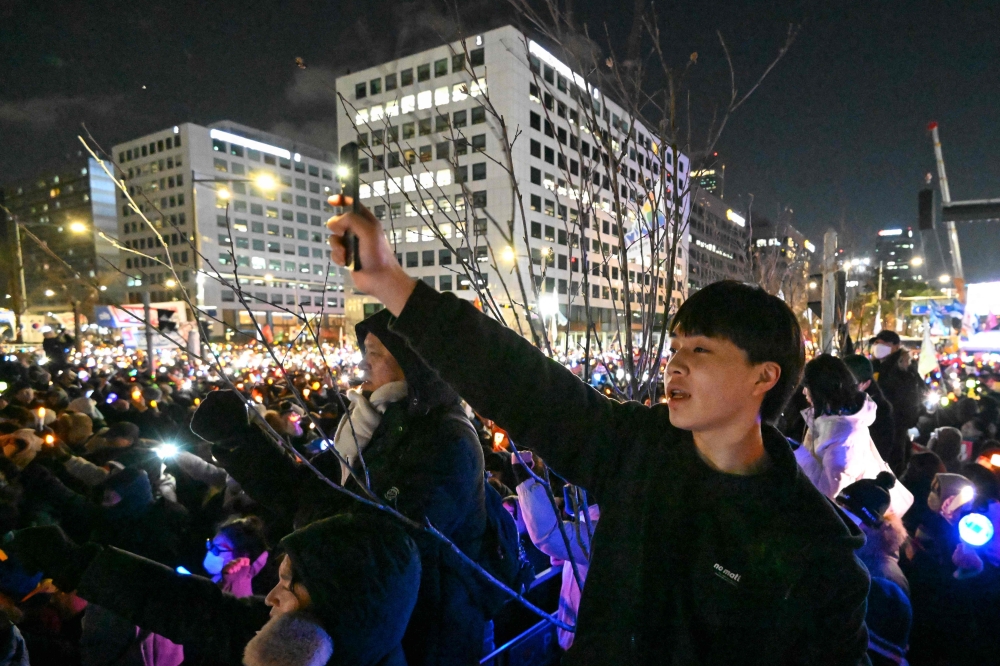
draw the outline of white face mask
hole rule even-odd
[[[888,356],[892,353],[892,348],[888,345],[879,343],[874,345],[872,351],[873,356],[877,359],[882,359]]]
[[[231,555],[228,553],[216,555],[209,551],[206,555],[203,561],[203,567],[207,573],[213,576],[221,574],[223,568],[231,559]]]

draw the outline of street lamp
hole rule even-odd
[[[263,191],[272,191],[278,188],[278,183],[274,176],[268,173],[262,173],[250,178],[198,178],[196,172],[191,170],[193,221],[193,232],[194,248],[196,256],[200,253],[200,239],[198,219],[197,189],[195,186],[199,183],[213,183],[219,186],[226,183],[251,183]],[[199,306],[203,305],[204,295],[203,281],[196,281],[198,288],[196,294],[195,303]],[[223,186],[216,190],[216,195],[219,199],[226,200],[230,199],[232,195],[229,189]]]
[[[83,223],[78,221],[70,222],[69,229],[70,231],[77,234],[84,233],[88,231],[87,225]]]
[[[506,246],[502,249],[501,254],[502,260],[509,263],[513,262],[515,258],[515,253],[513,248],[509,246]]]
[[[172,289],[176,287],[177,286],[177,282],[172,278],[165,280],[164,284],[168,289]]]
[[[266,174],[261,174],[250,180],[259,188],[265,191],[270,191],[276,189],[278,185],[273,176]]]
[[[43,292],[46,297],[50,297],[50,298],[55,296],[55,292],[51,289],[47,289]]]
[[[942,274],[939,278],[939,282],[942,284],[947,284],[951,282],[951,276],[947,274]]]
[[[911,263],[912,266],[918,267],[923,265],[923,258],[919,256],[916,256],[912,258]]]

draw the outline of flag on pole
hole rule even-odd
[[[929,324],[924,326],[924,335],[920,351],[918,366],[918,374],[923,378],[939,367],[934,346],[931,341],[930,328]]]
[[[882,329],[881,304],[879,303],[876,310],[873,327],[874,334],[878,334]]]

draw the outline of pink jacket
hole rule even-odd
[[[554,566],[562,563],[562,581],[557,619],[575,627],[581,594],[577,585],[570,557],[574,559],[581,582],[585,582],[589,566],[592,535],[588,533],[586,522],[562,521],[554,513],[544,486],[532,478],[516,486],[516,490],[519,500],[521,512],[530,538],[538,549],[552,558]],[[558,629],[559,645],[565,650],[573,644],[574,633]],[[590,505],[588,509],[591,525],[595,526],[601,516],[597,505]],[[559,530],[565,534],[570,545],[570,552],[566,550],[565,541]]]

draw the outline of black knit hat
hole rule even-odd
[[[112,424],[104,435],[107,440],[117,439],[128,439],[133,445],[138,441],[140,430],[136,424],[126,421],[123,421]]]
[[[880,472],[875,479],[862,479],[844,488],[836,499],[838,503],[862,520],[867,525],[874,528],[881,525],[885,513],[891,504],[889,490],[895,485],[896,479],[890,472]]]
[[[340,514],[315,522],[288,535],[280,542],[291,561],[294,580],[305,587],[311,599],[310,611],[334,640],[335,654],[331,665],[376,663],[400,644],[416,600],[421,574],[420,556],[414,541],[397,521],[377,513]]]
[[[897,345],[901,344],[901,338],[896,332],[886,329],[884,329],[871,339],[870,343],[883,342],[892,345]]]
[[[848,367],[855,379],[860,383],[873,379],[874,373],[873,367],[870,360],[865,356],[858,354],[853,354],[844,357],[843,360]]]
[[[866,622],[869,633],[869,656],[873,664],[899,664],[907,652],[912,620],[912,607],[904,591],[895,583],[884,578],[872,576],[868,599]]]

